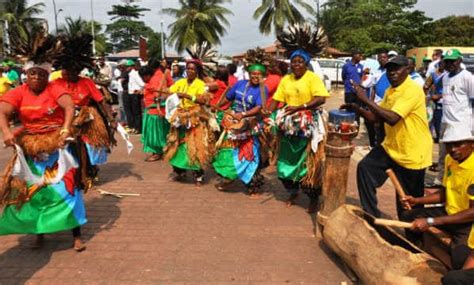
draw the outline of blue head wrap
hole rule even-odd
[[[305,62],[305,63],[309,63],[311,59],[311,55],[306,51],[303,49],[299,49],[290,54],[290,59],[291,61],[294,57],[299,56],[303,58]]]

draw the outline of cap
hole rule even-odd
[[[446,60],[456,60],[460,58],[462,58],[462,56],[461,52],[457,49],[449,49],[444,55],[443,59]]]
[[[128,59],[125,64],[125,66],[134,66],[135,64],[135,62],[133,60],[129,59]]]
[[[469,140],[471,141],[474,140],[473,132],[472,132],[470,124],[463,123],[461,124],[448,124],[445,129],[441,134],[441,142],[447,143],[450,142],[455,142]]]
[[[423,58],[423,62],[428,62],[432,61],[432,59],[426,56]]]
[[[126,66],[127,62],[127,60],[125,59],[123,59],[119,61],[118,64],[119,65]]]
[[[396,51],[392,50],[391,50],[386,54],[389,56],[397,56],[398,54]]]
[[[408,60],[405,56],[401,55],[397,55],[389,59],[385,66],[386,67],[388,68],[389,65],[406,66],[408,65]]]

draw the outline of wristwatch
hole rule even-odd
[[[426,220],[426,221],[429,226],[433,226],[435,222],[434,218],[432,217],[428,217]]]

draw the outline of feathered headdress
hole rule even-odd
[[[251,71],[252,66],[262,66],[266,69],[265,70],[269,68],[273,64],[274,60],[269,54],[265,52],[265,50],[258,47],[256,48],[247,50],[246,54],[245,55],[245,60],[247,63],[249,71]]]
[[[92,68],[93,66],[92,42],[93,38],[90,34],[80,34],[73,36],[61,36],[63,42],[64,48],[64,52],[57,57],[56,58],[56,62],[58,67],[64,69],[71,67],[74,67],[81,71],[84,68]]]
[[[200,44],[195,44],[188,48],[186,48],[186,50],[191,57],[192,59],[189,61],[198,63],[202,65],[204,61],[205,62],[214,62],[213,57],[214,59],[217,55],[217,51],[213,49],[212,45],[209,42],[205,41]]]
[[[287,56],[291,58],[297,55],[302,56],[305,60],[309,61],[311,57],[321,54],[327,45],[328,41],[327,37],[321,27],[314,27],[307,23],[303,24],[296,24],[288,27],[288,30],[284,32],[277,36],[277,38],[280,42],[282,46],[286,49]]]
[[[45,28],[38,28],[34,29],[27,29],[23,35],[11,38],[12,56],[24,64],[25,71],[33,67],[39,67],[48,71],[49,72],[56,57],[63,52],[64,48],[60,39],[47,33]]]

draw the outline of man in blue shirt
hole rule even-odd
[[[363,74],[363,66],[359,63],[362,58],[362,54],[358,51],[354,51],[352,54],[352,59],[343,66],[342,71],[342,78],[344,82],[345,95],[344,98],[345,103],[357,103],[357,99],[356,92],[352,86],[351,81],[358,85],[361,83],[361,79]]]

